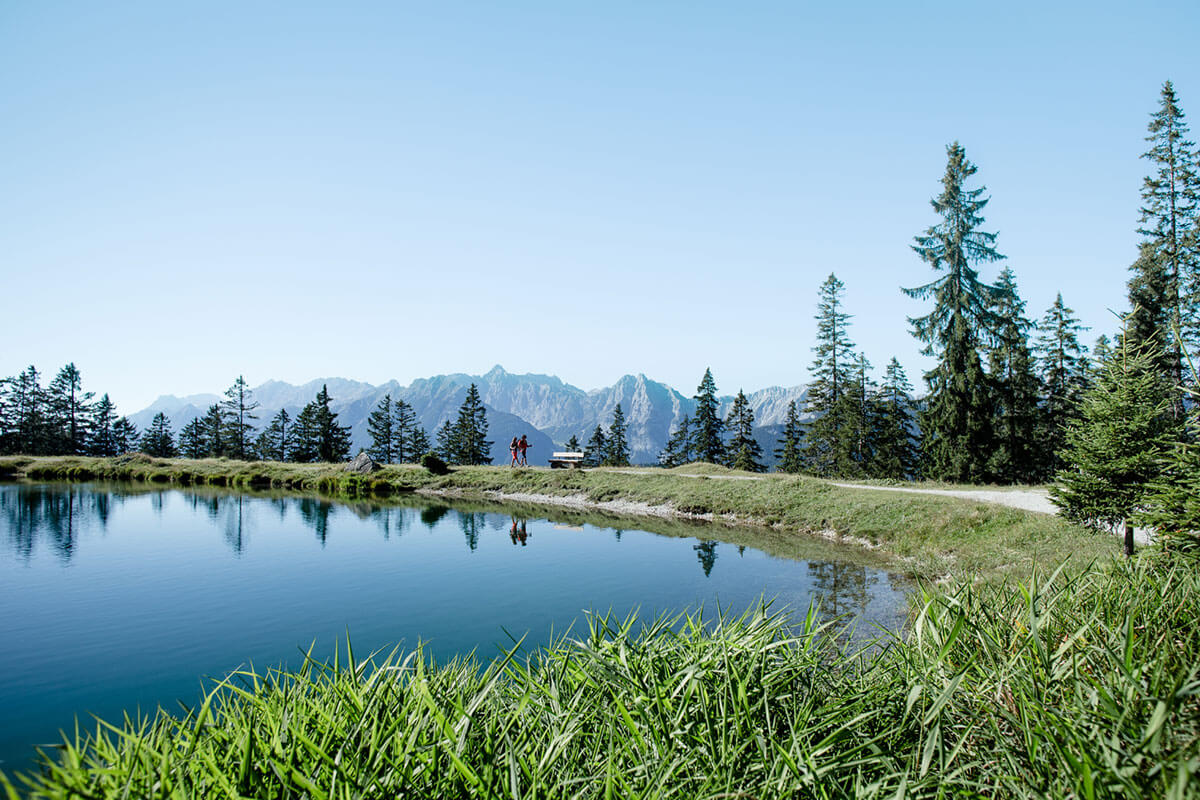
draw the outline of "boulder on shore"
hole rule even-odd
[[[346,471],[362,474],[367,474],[382,469],[381,465],[373,461],[366,452],[360,452],[345,468]]]

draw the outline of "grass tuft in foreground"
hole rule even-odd
[[[971,586],[927,596],[906,638],[854,654],[839,649],[811,613],[793,622],[762,610],[705,628],[694,617],[640,624],[593,617],[585,637],[557,643],[527,659],[507,658],[481,671],[468,659],[429,667],[420,651],[361,663],[348,651],[328,665],[310,660],[296,673],[241,673],[216,687],[197,711],[183,718],[128,721],[76,737],[27,784],[32,798],[202,797],[343,798],[446,797],[1020,797],[1200,797],[1200,627],[1200,578],[1190,566],[1160,566],[1147,562],[1034,581],[1028,586]]]

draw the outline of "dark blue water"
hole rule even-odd
[[[817,594],[827,609],[863,620],[859,627],[898,625],[904,605],[903,590],[889,574],[839,558],[799,559],[770,556],[755,547],[718,542],[728,528],[664,528],[669,535],[523,517],[517,508],[488,511],[340,504],[308,497],[273,497],[104,486],[0,484],[0,770],[27,769],[35,745],[61,742],[59,730],[94,726],[90,714],[116,720],[122,712],[194,704],[204,680],[252,663],[258,668],[302,662],[301,648],[327,658],[349,632],[358,655],[386,646],[424,642],[438,659],[473,650],[486,659],[527,632],[526,647],[538,645],[580,621],[586,609],[653,614],[719,604],[741,611],[765,596],[803,611]]]

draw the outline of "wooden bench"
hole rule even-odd
[[[578,468],[582,466],[584,455],[582,452],[553,452],[548,462],[551,469]]]

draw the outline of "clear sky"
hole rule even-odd
[[[34,363],[49,377],[74,360],[90,389],[110,392],[121,413],[137,411],[162,393],[221,392],[241,373],[251,384],[337,375],[376,383],[504,365],[509,371],[553,373],[588,390],[640,371],[690,394],[709,365],[723,394],[808,380],[817,288],[831,271],[845,283],[852,338],[878,369],[896,355],[919,387],[925,360],[905,321],[928,307],[899,293],[934,277],[908,246],[929,224],[949,141],[960,140],[992,198],[985,215],[1036,319],[1060,291],[1094,335],[1112,331],[1134,255],[1146,124],[1164,80],[1171,79],[1200,139],[1200,2],[955,3],[471,3],[9,2],[0,9],[0,376]]]

